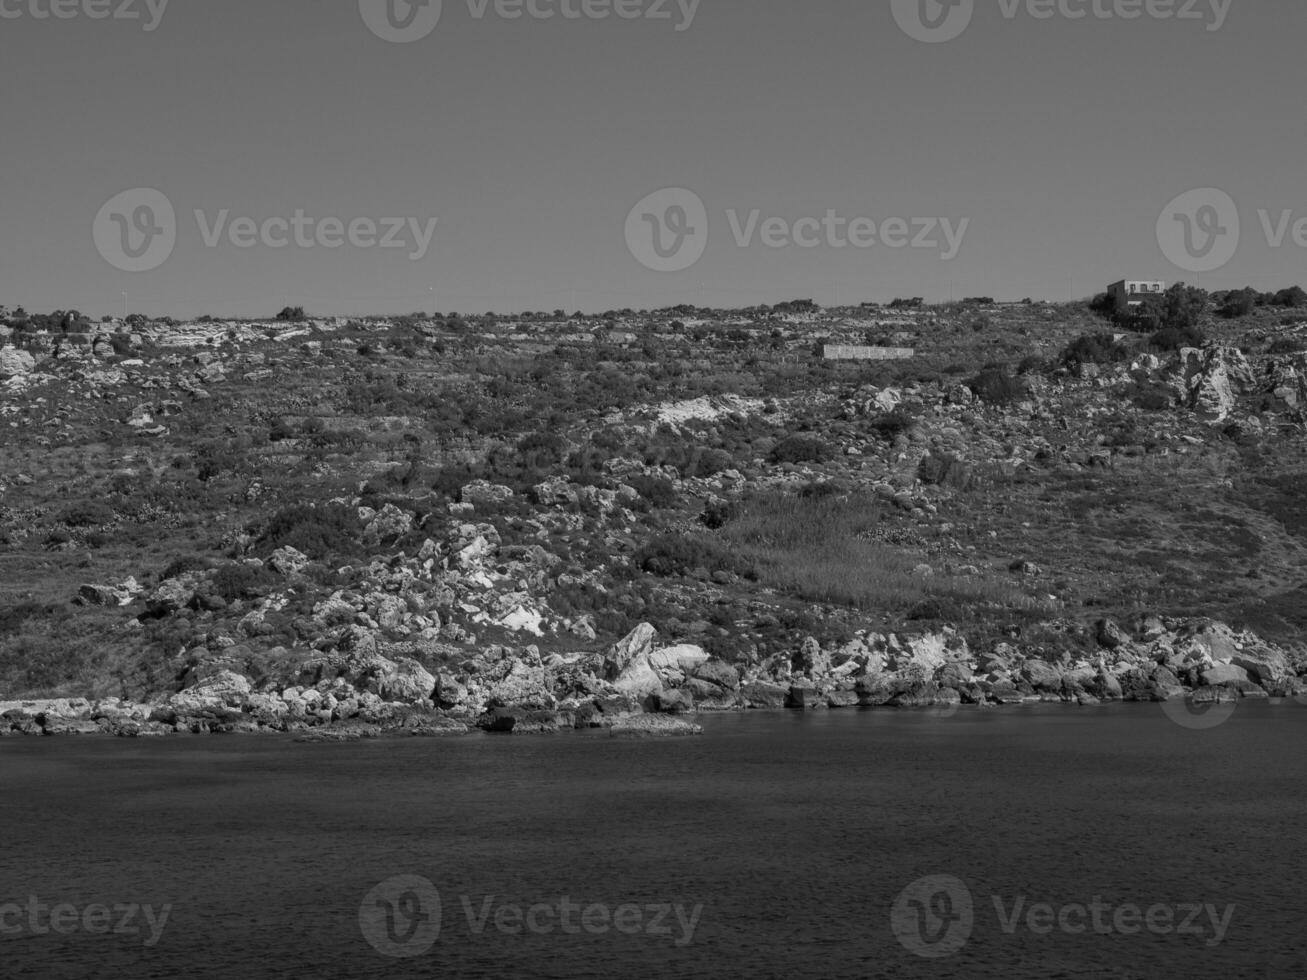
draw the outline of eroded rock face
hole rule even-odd
[[[1225,422],[1236,409],[1239,393],[1254,382],[1253,372],[1245,356],[1236,348],[1213,345],[1201,349],[1185,348],[1180,353],[1181,376],[1188,407],[1206,419],[1215,422]]]
[[[24,376],[32,372],[35,368],[35,357],[26,351],[15,348],[7,347],[0,350],[0,378],[8,376]]]
[[[229,670],[223,670],[199,682],[195,686],[173,696],[167,704],[178,714],[189,716],[212,714],[226,714],[232,710],[239,711],[244,705],[251,692],[251,685],[246,677]]]

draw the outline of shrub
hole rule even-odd
[[[897,408],[889,412],[881,415],[869,422],[869,427],[884,439],[891,440],[896,436],[905,432],[914,424],[915,420],[903,408]]]
[[[725,571],[749,578],[756,577],[756,571],[751,564],[741,559],[716,542],[702,538],[677,535],[665,535],[655,539],[640,549],[633,558],[635,567],[645,572],[662,577],[688,574],[702,568],[708,572]]]
[[[1159,386],[1140,386],[1131,393],[1131,400],[1138,408],[1148,411],[1163,411],[1172,407],[1176,399],[1175,393],[1170,389]]]
[[[0,636],[17,634],[30,619],[49,619],[55,616],[59,609],[56,605],[35,603],[31,601],[0,609]]]
[[[975,483],[975,476],[972,467],[952,454],[939,454],[931,453],[921,460],[918,470],[918,477],[923,483],[951,487],[958,490],[967,490]]]
[[[625,482],[638,492],[652,507],[659,508],[672,507],[677,501],[677,496],[674,484],[670,481],[660,478],[640,475],[631,477]]]
[[[197,555],[178,557],[168,564],[161,572],[159,577],[161,581],[177,577],[192,571],[203,571],[207,569],[210,563],[205,559]]]
[[[1228,319],[1238,318],[1250,315],[1257,306],[1260,294],[1251,287],[1227,293],[1218,309],[1218,315]]]
[[[1029,390],[1024,381],[1007,373],[1006,369],[991,367],[985,369],[967,384],[981,401],[988,405],[1001,407],[1010,405],[1027,397]]]
[[[706,506],[699,519],[707,528],[715,530],[721,528],[739,515],[739,504],[731,501],[710,501]]]
[[[1272,342],[1267,353],[1273,356],[1295,354],[1307,351],[1307,338],[1291,337],[1281,337]]]
[[[259,566],[231,564],[220,567],[213,576],[211,584],[213,591],[227,601],[243,600],[261,597],[274,589],[280,582],[279,578],[266,568]]]
[[[1072,367],[1084,364],[1109,364],[1127,360],[1130,355],[1129,349],[1123,344],[1117,342],[1112,334],[1106,333],[1082,335],[1074,340],[1061,355],[1061,361],[1065,366]]]
[[[830,458],[833,454],[831,447],[818,437],[805,435],[795,435],[787,438],[776,445],[769,454],[773,463],[789,463],[822,462]]]
[[[1112,295],[1105,292],[1096,295],[1088,304],[1088,308],[1091,312],[1104,318],[1111,319],[1115,316],[1116,310],[1116,302]]]
[[[1282,307],[1297,308],[1307,306],[1307,293],[1299,285],[1277,292],[1271,301],[1273,305]]]
[[[95,501],[85,501],[67,506],[59,515],[58,520],[70,527],[91,527],[111,523],[115,518],[114,511],[108,505]]]
[[[1200,347],[1205,341],[1205,336],[1196,326],[1187,327],[1169,327],[1159,330],[1150,337],[1149,346],[1159,351],[1175,351],[1187,347]]]
[[[273,515],[259,539],[264,550],[269,553],[281,547],[292,547],[311,557],[324,557],[331,554],[351,551],[357,544],[362,527],[356,510],[345,505],[331,504],[318,507],[300,504],[284,508]]]

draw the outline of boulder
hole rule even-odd
[[[282,547],[272,553],[267,562],[268,566],[277,573],[287,576],[299,574],[311,562],[308,557],[296,549],[289,547]]]
[[[172,696],[165,704],[179,716],[189,717],[208,715],[224,716],[243,707],[251,693],[251,684],[247,678],[230,670],[220,670],[186,690]]]
[[[1250,679],[1263,687],[1281,684],[1291,673],[1287,657],[1283,651],[1266,646],[1260,646],[1250,649],[1246,649],[1235,652],[1231,659],[1231,663],[1246,670]]]
[[[632,715],[611,726],[610,735],[620,737],[675,737],[703,734],[702,726],[681,719],[662,715]]]
[[[556,711],[530,711],[516,708],[499,707],[490,710],[477,719],[477,727],[490,733],[545,734],[557,732],[561,727],[561,719]]]
[[[750,709],[775,709],[784,708],[789,691],[788,687],[763,681],[757,681],[741,685],[740,691],[740,699],[743,706]]]
[[[1130,637],[1116,622],[1110,619],[1100,619],[1097,623],[1095,629],[1096,640],[1103,647],[1110,650],[1115,650],[1126,645],[1130,642]]]
[[[1057,667],[1042,660],[1029,660],[1022,669],[1021,674],[1034,690],[1041,693],[1060,694],[1063,688],[1063,672]]]
[[[501,504],[515,497],[513,490],[506,486],[496,485],[484,480],[476,480],[463,487],[460,492],[460,501],[475,506],[486,507]]]
[[[186,607],[192,602],[203,579],[202,574],[195,572],[191,572],[161,582],[146,599],[147,610],[151,615],[158,616],[168,615]]]
[[[413,529],[414,515],[388,503],[367,523],[362,536],[364,544],[373,547],[410,533]]]
[[[1218,663],[1201,672],[1201,681],[1204,686],[1241,685],[1250,683],[1250,678],[1247,670],[1232,663]]]
[[[734,667],[722,661],[716,660],[709,660],[693,668],[691,675],[695,678],[731,691],[738,690],[741,680],[739,671]]]
[[[819,642],[814,637],[807,637],[802,643],[793,660],[793,672],[813,679],[826,677],[830,673],[831,667],[831,658],[829,653],[824,652]]]
[[[80,586],[77,599],[80,604],[94,606],[125,606],[133,602],[143,591],[134,578],[129,578],[121,584],[114,586],[87,584]]]
[[[386,701],[408,704],[430,704],[436,685],[436,678],[418,662],[408,658],[401,658],[394,662],[393,669],[378,677],[376,693]]]

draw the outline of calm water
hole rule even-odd
[[[7,977],[429,977],[1146,978],[1307,977],[1307,710],[1295,705],[1242,705],[1228,722],[1205,732],[1181,728],[1151,706],[1021,708],[938,716],[892,711],[733,715],[706,719],[705,738],[629,742],[598,735],[305,745],[270,739],[215,738],[157,741],[0,739],[0,975]],[[896,899],[912,882],[929,875],[952,875],[963,887],[927,886],[898,921],[927,953],[960,946],[950,958],[927,958],[906,947],[890,926]],[[1219,943],[1206,910],[1177,935],[1192,905],[1211,906],[1228,919]],[[1128,906],[1170,908],[1153,912],[1155,928],[1132,934]],[[50,920],[33,902],[66,908],[59,932],[35,933]],[[1103,935],[1075,908],[1100,900]],[[151,906],[156,930],[138,909],[127,924],[124,905]],[[1028,908],[1045,901],[1053,910],[1033,920],[1033,932]],[[974,908],[969,933],[960,917],[968,898]]]

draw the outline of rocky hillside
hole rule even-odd
[[[1025,305],[894,310],[805,308],[545,316],[269,323],[103,324],[62,333],[0,326],[0,732],[293,731],[333,739],[380,732],[543,731],[589,725],[637,734],[694,731],[684,715],[737,708],[900,706],[1298,695],[1305,671],[1307,318],[1261,308],[1238,320],[1207,319],[1183,338],[1117,332],[1082,306]],[[827,363],[826,343],[914,348],[909,360]]]

